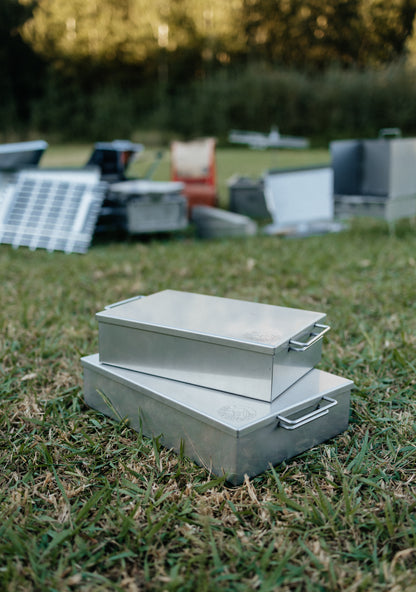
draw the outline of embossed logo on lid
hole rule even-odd
[[[250,420],[255,418],[257,414],[254,410],[247,407],[235,405],[229,405],[219,408],[218,412],[222,418],[232,421],[240,423]]]

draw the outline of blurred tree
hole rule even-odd
[[[292,66],[326,67],[335,62],[344,66],[353,65],[365,66],[388,62],[397,58],[403,53],[406,37],[410,34],[416,9],[416,0],[334,0],[330,3],[325,0],[244,0],[244,13],[245,31],[249,55],[256,58],[260,57],[270,61]]]
[[[406,54],[406,45],[413,28],[413,22],[416,12],[416,0],[361,0],[360,13],[363,25],[363,41],[361,51],[361,62],[366,65],[373,65],[381,63],[388,63],[396,60]]]
[[[239,56],[247,55],[253,58],[299,67],[309,66],[323,68],[335,62],[345,66],[356,64],[361,66],[392,61],[404,52],[406,39],[410,35],[416,10],[416,0],[275,0],[165,0],[38,0],[32,16],[23,26],[23,36],[39,54],[59,65],[71,63],[131,64],[152,67],[161,73],[161,63],[174,69],[176,61],[181,75],[191,78],[213,66],[230,63]],[[33,0],[18,0],[22,4],[28,4]],[[187,66],[181,69],[181,61]]]
[[[360,43],[358,9],[360,0],[336,0],[330,3],[323,0],[244,0],[247,43],[251,56],[262,57],[269,61],[303,67],[307,65],[324,66],[332,62],[349,63],[354,60]]]
[[[23,35],[36,51],[54,62],[92,60],[100,62],[111,61],[141,64],[160,51],[172,52],[190,50],[200,52],[203,59],[214,57],[220,60],[227,60],[226,52],[232,50],[238,42],[239,37],[235,28],[236,16],[242,0],[208,0],[155,0],[151,3],[147,0],[38,0],[33,16],[23,27]],[[31,0],[18,0],[23,4]]]
[[[145,60],[157,47],[157,2],[151,4],[145,0],[38,0],[33,16],[23,26],[23,36],[37,52],[54,62],[92,60],[99,62],[120,60],[125,62]],[[22,4],[30,0],[19,0]]]
[[[178,105],[186,117],[194,103],[191,95],[189,103],[184,100],[184,90],[192,95],[192,81],[206,97],[210,81],[222,81],[216,76],[217,70],[227,82],[251,61],[258,67],[258,62],[304,70],[320,71],[333,65],[366,67],[379,65],[395,60],[411,49],[410,37],[416,10],[416,0],[284,0],[0,0],[0,17],[5,14],[6,21],[5,34],[8,38],[7,68],[17,68],[12,62],[18,54],[12,52],[10,31],[18,29],[22,37],[13,38],[21,44],[23,39],[49,64],[48,78],[44,78],[44,101],[37,104],[38,121],[44,121],[44,112],[50,122],[55,117],[54,127],[64,126],[73,112],[81,113],[79,129],[83,129],[85,120],[91,121],[94,110],[107,113],[105,120],[115,122],[121,111],[129,114],[129,120],[139,117],[143,119],[157,107],[157,126],[174,127]],[[34,87],[38,80],[24,63],[24,70]],[[7,88],[2,95],[15,93]]]
[[[14,0],[0,0],[0,37],[1,41],[0,48],[0,67],[2,74],[0,78],[0,95],[2,99],[0,107],[0,124],[3,132],[7,130],[17,132],[15,128],[18,123],[27,119],[30,109],[30,103],[33,98],[40,94],[42,74],[44,70],[44,64],[28,45],[24,43],[19,32],[19,27],[31,16],[31,5],[23,6]]]
[[[406,51],[406,57],[407,61],[412,67],[416,67],[416,16],[413,22],[412,34],[407,38],[405,47]]]

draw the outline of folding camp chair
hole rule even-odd
[[[184,194],[187,200],[189,214],[195,205],[216,206],[218,202],[216,183],[215,138],[204,138],[187,142],[174,141],[171,145],[171,180],[184,183]]]

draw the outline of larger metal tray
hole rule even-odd
[[[84,397],[88,405],[110,417],[119,420],[127,418],[132,428],[150,437],[159,437],[162,444],[184,454],[216,475],[225,475],[227,480],[234,484],[242,483],[245,475],[254,476],[266,470],[271,466],[296,455],[344,431],[348,427],[350,394],[353,383],[349,380],[315,369],[311,371],[272,403],[268,403],[114,367],[100,363],[97,354],[81,358],[84,374]]]
[[[139,297],[109,306],[106,310],[98,313],[100,361],[121,367],[266,401],[272,401],[317,364],[321,360],[323,334],[330,328],[322,323],[325,317],[323,313],[184,292],[167,290],[143,298]]]

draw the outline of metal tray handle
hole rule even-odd
[[[128,299],[127,299],[105,306],[105,310],[113,308],[123,304],[143,298],[142,294],[137,296],[132,297]]]
[[[289,341],[289,349],[294,351],[301,352],[305,351],[315,344],[318,340],[322,338],[324,334],[330,330],[330,326],[316,323],[313,327],[321,330],[318,333],[314,332],[311,333],[311,338],[307,342],[303,342],[292,340]]]
[[[328,410],[332,407],[338,404],[338,401],[324,395],[321,399],[327,401],[329,404],[322,408],[320,401],[317,408],[317,409],[297,419],[293,420],[288,419],[282,415],[277,415],[277,419],[279,422],[279,426],[285,429],[289,430],[293,430],[298,428],[323,416],[328,414]]]

